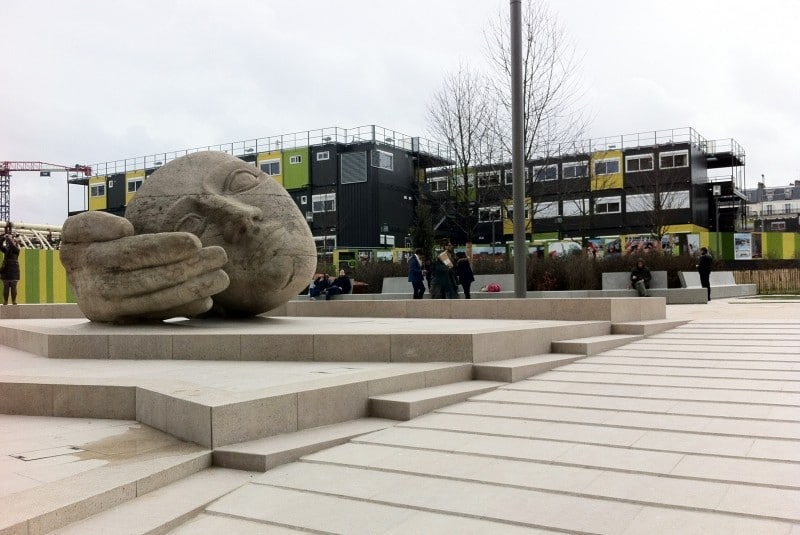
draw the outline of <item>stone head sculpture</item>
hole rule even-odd
[[[198,282],[175,292],[197,301],[203,293],[210,293],[204,301],[210,308],[207,313],[224,316],[254,315],[265,312],[285,303],[304,288],[316,268],[316,252],[313,238],[304,217],[284,188],[263,172],[238,158],[219,152],[200,152],[181,157],[161,167],[144,182],[126,209],[125,217],[132,227],[123,238],[144,238],[141,243],[129,242],[142,255],[149,255],[150,259],[135,260],[132,272],[148,277],[146,288],[158,287],[154,295],[164,295],[164,288],[149,279],[166,276],[151,269],[169,267],[178,285],[191,282],[195,270],[214,280]],[[81,303],[81,286],[90,294],[98,293],[87,289],[96,284],[81,280],[71,272],[90,270],[92,262],[76,261],[73,246],[96,241],[77,234],[92,234],[88,218],[99,218],[100,214],[91,215],[80,225],[70,223],[82,215],[70,217],[64,225],[62,259]],[[103,312],[99,321],[128,321],[137,317],[162,318],[182,308],[176,300],[164,311],[126,311],[118,318]],[[176,258],[185,254],[169,249],[178,247],[165,241],[159,242],[159,237],[191,241],[197,253],[204,256],[183,262]],[[104,240],[106,246],[117,240]],[[114,292],[109,288],[104,288],[103,293]],[[224,274],[215,274],[220,267]]]

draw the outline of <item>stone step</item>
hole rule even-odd
[[[409,420],[421,415],[451,404],[464,401],[473,396],[498,388],[507,383],[495,381],[473,380],[401,392],[390,394],[370,397],[370,416],[395,420]]]
[[[643,335],[631,335],[613,334],[608,335],[556,341],[552,342],[551,346],[554,353],[561,353],[591,355],[597,354],[642,339]]]
[[[308,462],[301,462],[258,476],[253,484],[246,485],[211,505],[208,512],[224,515],[255,518],[296,528],[320,530],[319,524],[311,526],[304,522],[331,513],[331,508],[314,507],[313,496],[330,496],[399,509],[419,509],[453,517],[467,517],[565,533],[777,533],[788,534],[800,519],[793,491],[787,490],[614,472],[563,469],[557,465],[539,465],[503,459],[477,459],[472,455],[381,449],[362,450],[347,458],[352,464],[339,464],[334,456],[342,457],[353,445],[311,456]],[[371,533],[387,533],[401,521],[374,509],[372,514],[362,509],[359,513],[365,518],[377,518],[383,525],[373,527]],[[308,493],[291,522],[282,515],[278,504],[297,503],[288,493]],[[398,466],[397,459],[401,455],[413,462]],[[681,530],[683,523],[698,530]]]
[[[264,438],[221,447],[213,451],[213,462],[215,466],[245,470],[263,472],[280,465],[296,460],[305,455],[346,442],[352,438],[368,433],[384,429],[395,425],[397,421],[378,418],[363,418]]]
[[[105,511],[52,532],[53,535],[105,535],[109,533],[119,533],[122,526],[126,535],[147,535],[159,533],[166,533],[200,513],[208,504],[249,482],[254,475],[249,472],[211,467],[142,496],[136,498],[110,510]]]
[[[689,320],[665,320],[651,320],[631,322],[617,323],[612,324],[611,334],[620,335],[624,334],[649,336],[663,332],[687,324]]]
[[[0,503],[0,534],[31,533],[46,533],[113,508],[211,466],[211,451],[185,443],[126,461],[116,462],[7,496]]]
[[[586,356],[582,354],[549,353],[499,361],[495,361],[484,364],[475,364],[474,369],[475,378],[480,380],[497,381],[508,383],[513,383],[573,362]]]

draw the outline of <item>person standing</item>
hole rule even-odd
[[[446,264],[443,259],[447,256],[443,253],[433,260],[432,267],[431,297],[435,299],[458,299],[457,285],[455,280],[456,278],[451,267]]]
[[[13,230],[10,221],[6,226],[2,242],[0,242],[0,250],[4,255],[2,266],[0,269],[0,276],[3,282],[3,304],[8,305],[10,296],[13,305],[17,305],[17,286],[20,279],[20,268],[18,259],[20,252],[19,244],[13,234]]]
[[[475,279],[469,260],[464,252],[460,251],[456,253],[456,270],[459,282],[463,289],[464,293],[465,299],[471,299],[470,288],[471,284]]]
[[[408,281],[411,282],[413,290],[413,299],[422,299],[425,293],[423,261],[423,249],[417,248],[409,260],[408,265]]]
[[[649,286],[652,276],[643,259],[639,259],[636,264],[631,273],[630,278],[632,286],[636,289],[639,296],[649,297],[649,291],[648,293]]]
[[[709,253],[707,247],[701,247],[699,261],[696,267],[699,274],[701,286],[702,287],[707,289],[707,300],[711,301],[710,275],[712,268],[713,257]]]

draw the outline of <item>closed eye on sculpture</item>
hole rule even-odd
[[[224,193],[240,193],[256,187],[260,184],[259,178],[253,173],[246,170],[238,169],[230,174],[225,180],[224,189]]]
[[[188,232],[200,237],[205,230],[207,223],[206,218],[194,213],[189,213],[180,218],[174,228],[174,231],[181,232]]]

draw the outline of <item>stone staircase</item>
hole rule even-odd
[[[553,353],[522,357],[473,365],[474,379],[372,396],[369,397],[369,417],[315,428],[216,448],[213,455],[215,466],[255,471],[265,471],[300,458],[305,455],[343,443],[362,435],[392,426],[398,421],[407,421],[446,406],[465,401],[472,397],[491,391],[508,383],[519,381],[597,353],[642,339],[643,334],[619,334],[552,342]],[[652,321],[627,324],[618,328],[628,331],[655,333],[671,328],[676,323]]]
[[[452,370],[421,372],[407,375],[421,378],[426,387],[414,388],[415,380],[384,381],[379,392],[368,396],[365,416],[305,429],[228,444],[202,447],[186,443],[187,451],[166,452],[158,459],[137,459],[122,466],[103,467],[49,484],[41,488],[14,494],[0,506],[0,535],[55,533],[75,534],[108,533],[120,525],[138,526],[124,533],[166,533],[205,508],[207,504],[248,482],[254,473],[259,473],[374,432],[391,428],[396,424],[494,390],[501,386],[519,381],[575,361],[674,327],[676,323],[663,320],[650,320],[641,322],[609,323],[605,327],[607,334],[550,342],[551,352],[483,362],[477,357],[472,364],[451,364]],[[465,380],[464,373],[471,368],[472,379]],[[596,331],[596,327],[582,329],[587,335]],[[142,401],[137,399],[135,409],[140,410]],[[214,519],[205,519],[212,526]]]
[[[4,497],[0,503],[0,535],[49,533],[55,529],[114,508],[129,501],[180,481],[211,467],[212,458],[210,451],[188,443],[184,443],[152,454],[143,455],[124,463],[102,466]]]

